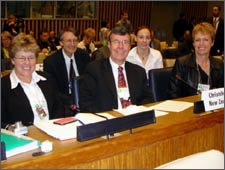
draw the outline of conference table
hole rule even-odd
[[[197,114],[193,114],[193,106],[181,112],[171,112],[168,114],[156,118],[156,123],[151,124],[136,128],[132,130],[132,134],[130,134],[128,130],[121,132],[119,136],[114,137],[107,140],[102,137],[86,141],[80,142],[75,139],[61,141],[49,136],[40,130],[33,126],[30,126],[28,136],[41,141],[49,140],[49,141],[53,142],[53,151],[37,157],[32,157],[32,153],[41,150],[39,149],[34,150],[11,157],[1,163],[3,169],[8,168],[49,168],[53,169],[62,168],[71,168],[88,169],[92,168],[96,169],[121,168],[154,168],[160,165],[171,161],[194,153],[215,149],[224,152],[224,108],[208,112]],[[200,100],[200,95],[176,99],[176,101],[181,101],[194,102]],[[122,116],[118,112],[114,111],[107,112],[116,116]],[[145,106],[151,106],[158,103],[149,103]]]

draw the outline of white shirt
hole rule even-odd
[[[45,120],[49,120],[49,114],[48,109],[47,102],[44,96],[42,91],[38,85],[36,84],[41,80],[45,81],[47,79],[38,74],[34,71],[32,74],[32,79],[30,84],[21,81],[17,76],[14,70],[10,74],[11,88],[12,89],[16,88],[19,83],[20,83],[30,103],[34,116],[34,123]],[[47,115],[44,119],[40,119],[39,115],[36,110],[36,105],[38,105],[43,108],[45,112]]]
[[[78,43],[77,47],[82,49],[86,50],[86,47],[84,41],[82,41]],[[93,42],[91,42],[89,46],[89,47],[91,51],[92,54],[96,49],[95,46]]]
[[[117,90],[117,94],[118,98],[117,96],[118,102],[118,109],[122,109],[122,106],[120,101],[120,97],[122,97],[127,100],[130,96],[128,83],[127,80],[125,67],[125,63],[119,66],[123,67],[123,72],[126,83],[126,88],[119,88],[118,85],[118,69],[119,65],[114,62],[113,62],[111,58],[109,58],[110,63],[112,67],[113,77],[114,75],[115,85]]]
[[[216,18],[216,25],[215,30],[217,31],[218,26],[219,22],[219,17],[213,17],[213,23]]]
[[[73,66],[76,76],[80,76],[79,75],[77,67],[75,60],[74,54],[72,54],[72,57],[70,57],[67,55],[66,54],[64,51],[63,49],[62,51],[66,65],[67,71],[68,80],[69,78],[70,65],[70,61],[72,58],[73,62]]]
[[[144,68],[146,72],[147,77],[148,79],[148,71],[152,69],[161,68],[163,68],[163,63],[162,56],[160,52],[160,51],[154,49],[149,47],[150,53],[147,60],[146,64],[144,66],[140,58],[137,53],[137,47],[135,47],[131,49],[126,60],[132,63],[140,66]]]

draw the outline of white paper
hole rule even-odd
[[[64,125],[60,125],[52,123],[57,120],[59,119],[51,119],[53,120],[49,120],[38,122],[39,123],[34,123],[35,126],[43,131],[49,135],[60,140],[63,140],[76,138],[77,132],[77,126],[81,125],[78,121]]]
[[[93,123],[105,120],[107,119],[98,116],[91,113],[79,113],[75,116],[79,121],[74,122],[64,125],[60,125],[52,123],[57,120],[59,119],[57,119],[42,121],[34,124],[35,126],[43,131],[49,135],[60,140],[75,139],[77,134],[77,126],[81,126],[82,124],[83,123],[86,124]],[[114,117],[107,113],[98,113],[96,114],[101,115],[106,117],[109,119],[114,118]],[[83,122],[81,123],[79,122]]]
[[[115,117],[107,113],[95,113],[97,114],[89,113],[78,113],[75,117],[81,121],[85,124],[95,123],[96,122],[103,121],[105,120],[114,118]],[[102,116],[106,117],[107,118],[99,117]],[[99,115],[101,116],[98,116]]]
[[[171,112],[180,112],[189,108],[193,106],[193,103],[189,102],[177,101],[171,100],[169,100],[162,102],[153,106],[150,107],[156,110],[166,111]]]
[[[224,88],[218,88],[216,89],[209,90],[205,91],[202,91],[201,98],[202,101],[203,99],[205,110],[205,111],[209,111],[217,109],[224,108]]]
[[[128,107],[124,109],[114,110],[124,115],[129,115],[141,112],[153,110],[155,109],[151,107],[140,106],[132,105],[128,106]],[[168,114],[167,112],[159,111],[160,110],[155,110],[155,116],[157,117],[162,116]]]

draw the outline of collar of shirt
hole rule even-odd
[[[24,84],[25,83],[21,81],[17,76],[14,69],[13,70],[10,75],[11,86],[11,90],[12,89],[16,88],[19,83],[20,83]],[[33,84],[39,82],[41,80],[46,81],[44,80],[48,80],[42,76],[38,74],[34,71],[32,74],[32,80],[30,84]]]
[[[119,65],[117,64],[113,61],[111,60],[113,59],[109,58],[110,63],[112,67],[112,70],[115,82],[117,90],[118,89],[118,85],[117,87],[118,83],[118,69]],[[125,79],[127,85],[128,87],[126,72],[125,66],[125,62],[121,65],[120,66],[123,67],[123,71]]]
[[[76,76],[79,76],[78,68],[77,67],[74,54],[73,53],[71,57],[70,57],[67,55],[66,54],[63,49],[62,51],[65,62],[68,75],[68,79],[69,78],[69,74],[70,64],[70,60],[73,59],[73,65],[75,72]]]
[[[217,23],[219,21],[219,17],[213,17],[213,21],[215,21],[216,19]]]
[[[110,56],[109,60],[113,70],[115,70],[118,74],[118,68],[119,66],[123,67],[123,73],[125,70],[125,62],[121,65],[116,64],[111,58]]]

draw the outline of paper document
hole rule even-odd
[[[55,138],[60,140],[75,139],[77,136],[77,126],[81,126],[82,124],[86,124],[93,123],[106,120],[106,118],[111,119],[111,118],[115,118],[114,117],[107,113],[97,113],[97,115],[95,115],[91,113],[79,113],[75,116],[78,120],[80,121],[78,121],[63,125],[54,124],[53,122],[59,119],[56,119],[44,121],[39,122],[34,124],[35,126],[43,131],[49,135]],[[105,117],[99,117],[102,116],[104,116]],[[100,116],[98,116],[99,114]]]
[[[12,132],[4,129],[1,129],[1,141],[5,142],[6,150],[6,156],[7,158],[15,155],[29,151],[35,149],[39,147],[40,143],[38,140],[35,140],[29,137],[22,135],[16,135]]]
[[[59,119],[53,119],[51,120],[41,121],[37,123],[34,123],[35,126],[43,131],[49,135],[57,139],[62,140],[71,139],[76,138],[77,132],[77,126],[82,125],[78,121],[64,125],[60,125],[52,123],[57,120]]]
[[[193,103],[189,102],[178,101],[169,100],[162,102],[153,106],[150,107],[156,110],[166,111],[171,112],[180,112],[189,108],[193,106]]]
[[[135,114],[135,113],[147,111],[154,110],[154,108],[150,107],[141,106],[132,105],[128,106],[128,107],[124,109],[114,110],[124,115],[128,115]],[[157,117],[162,116],[168,114],[167,112],[166,112],[155,110],[155,116]]]
[[[96,122],[103,121],[109,119],[115,118],[115,117],[107,113],[95,113],[97,114],[89,113],[78,113],[75,117],[79,120],[85,124],[95,123]]]

